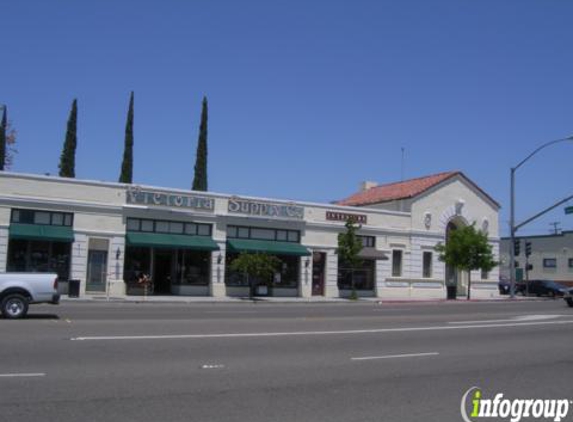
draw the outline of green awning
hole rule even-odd
[[[231,252],[255,252],[266,253],[276,255],[283,255],[306,256],[311,254],[309,250],[303,246],[297,243],[274,241],[270,241],[246,239],[231,239],[227,241],[228,249]]]
[[[10,238],[18,239],[39,240],[70,242],[74,242],[74,235],[72,227],[26,224],[18,224],[14,223],[10,225],[9,232]]]
[[[132,246],[158,247],[161,248],[175,248],[199,250],[206,250],[211,251],[220,249],[216,243],[212,238],[204,236],[182,235],[173,234],[149,233],[130,232],[126,234],[127,245]]]

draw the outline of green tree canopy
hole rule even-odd
[[[207,191],[208,187],[207,176],[207,135],[208,109],[207,98],[203,97],[201,119],[199,134],[196,156],[196,161],[194,169],[194,178],[192,186],[192,190],[201,191]]]
[[[459,228],[450,232],[448,240],[445,245],[440,243],[434,248],[439,254],[439,259],[448,265],[458,269],[468,272],[468,299],[470,299],[471,281],[471,271],[478,270],[489,271],[498,265],[493,256],[492,247],[488,242],[487,235],[484,233],[475,229],[475,224]]]
[[[134,111],[134,94],[132,90],[130,97],[128,112],[125,131],[124,150],[121,171],[119,182],[124,183],[132,183],[133,177],[133,151],[134,137],[133,133]]]
[[[75,178],[75,157],[77,142],[77,137],[76,133],[77,127],[77,99],[74,98],[67,125],[66,135],[63,148],[60,159],[59,168],[59,177],[66,177]]]
[[[353,220],[348,218],[345,225],[346,231],[338,234],[338,251],[339,261],[343,262],[351,268],[356,268],[362,265],[362,259],[358,256],[363,247],[362,242],[356,233],[362,226],[358,224]]]
[[[0,121],[0,170],[9,170],[13,163],[14,157],[17,152],[15,147],[16,139],[16,132],[7,116],[7,106],[0,106],[0,109],[3,109],[2,118]]]
[[[279,267],[281,262],[276,256],[260,253],[241,253],[237,258],[233,260],[230,266],[230,270],[240,273],[245,274],[250,288],[250,295],[252,298],[253,292],[253,287],[252,283],[253,279],[268,280],[272,277]]]

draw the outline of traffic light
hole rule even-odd
[[[515,256],[519,256],[520,254],[520,239],[515,239],[514,242],[514,254]]]
[[[530,256],[531,255],[532,247],[531,242],[527,241],[525,243],[525,252],[526,256]]]

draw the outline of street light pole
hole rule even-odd
[[[522,226],[523,224],[516,226],[515,221],[515,173],[519,167],[520,167],[541,150],[554,144],[569,141],[573,141],[573,134],[571,136],[547,142],[542,145],[533,151],[514,167],[510,168],[510,237],[511,241],[510,248],[510,297],[513,298],[515,297],[515,251],[515,234],[518,228]],[[553,206],[543,212],[547,212],[555,207]],[[539,213],[535,218],[541,215]],[[531,221],[532,219],[526,221]]]
[[[515,172],[516,168],[511,168],[510,181],[510,248],[510,298],[514,299],[515,295],[515,281],[516,276],[515,271]]]

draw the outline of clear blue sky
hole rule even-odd
[[[209,187],[211,191],[324,202],[342,198],[354,192],[361,180],[394,181],[401,179],[401,147],[406,150],[405,177],[410,178],[450,170],[461,170],[502,204],[501,234],[506,234],[509,204],[509,169],[542,142],[573,134],[573,2],[566,0],[370,0],[256,0],[191,0],[23,1],[2,2],[0,102],[8,105],[10,118],[18,132],[18,151],[13,171],[56,174],[71,102],[78,97],[79,111],[76,177],[116,182],[119,173],[129,92],[135,90],[135,182],[177,188],[191,187],[202,95],[209,99]],[[521,169],[517,176],[518,221],[573,193],[573,142],[548,149]],[[522,233],[548,233],[550,221],[559,221],[564,229],[573,229],[573,215],[565,216],[561,208]]]

